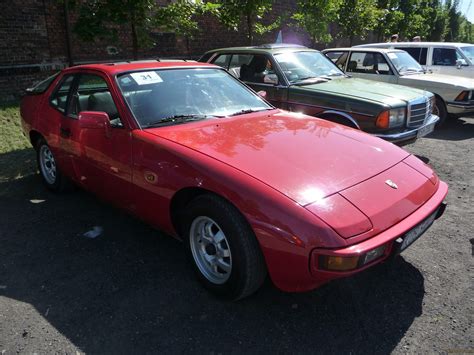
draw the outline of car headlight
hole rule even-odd
[[[380,128],[391,128],[400,126],[404,125],[406,117],[406,109],[404,106],[403,108],[391,109],[383,112],[378,115],[376,122],[376,126]]]
[[[433,96],[431,96],[429,100],[430,100],[430,113],[434,114],[433,113],[433,111],[436,104],[436,98],[434,94]]]

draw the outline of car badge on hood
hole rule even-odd
[[[393,182],[393,181],[389,179],[390,180],[386,180],[385,183],[389,186],[394,189],[398,189],[398,188],[397,184]]]

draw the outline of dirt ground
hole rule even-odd
[[[195,352],[212,354],[251,352],[308,353],[474,353],[474,262],[472,241],[474,222],[474,119],[460,119],[449,123],[445,128],[405,148],[428,161],[450,186],[446,214],[392,264],[384,264],[351,278],[334,282],[312,292],[299,294],[281,293],[268,282],[257,294],[238,303],[227,303],[212,298],[195,280],[180,243],[154,230],[137,220],[81,191],[58,196],[47,192],[34,172],[34,154],[30,148],[0,155],[0,328],[0,354],[31,353],[184,353]],[[97,224],[105,229],[103,235],[95,239],[84,238],[82,234]]]

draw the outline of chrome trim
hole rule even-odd
[[[426,121],[431,114],[432,109],[431,104],[431,98],[426,96],[421,97],[417,98],[408,102],[406,127],[409,128],[416,128],[424,126]],[[422,106],[415,109],[414,106]],[[420,110],[422,112],[416,112]],[[412,117],[414,118],[412,123]]]
[[[374,133],[374,136],[385,139],[389,141],[395,142],[411,138],[416,138],[417,134],[418,131],[427,126],[431,124],[435,124],[439,121],[439,117],[435,115],[430,115],[423,125],[412,130],[398,133],[390,134],[380,134]]]
[[[312,104],[304,103],[292,101],[287,101],[285,102],[289,105],[297,105],[311,107],[325,109],[334,110],[334,108],[323,106],[316,105]],[[352,114],[364,116],[369,117],[377,117],[374,115],[354,111],[350,111]],[[344,111],[336,111],[339,112],[346,112]]]
[[[446,103],[448,107],[453,107],[465,109],[473,109],[474,111],[474,101],[467,102],[465,103],[460,103],[459,101],[457,102],[448,102]]]
[[[361,129],[357,122],[348,114],[343,112],[332,110],[327,110],[329,111],[325,111],[320,114],[317,114],[318,119],[321,115],[328,114],[338,115],[341,116],[350,121],[356,126],[356,128],[360,130]],[[325,119],[322,117],[321,117],[321,118]]]

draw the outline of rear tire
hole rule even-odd
[[[237,300],[253,294],[262,284],[267,274],[265,262],[255,235],[249,224],[238,210],[232,205],[218,196],[207,194],[196,198],[186,207],[185,224],[185,241],[192,264],[198,278],[204,287],[219,297],[230,300]]]
[[[35,147],[38,167],[43,184],[50,190],[56,192],[60,192],[64,191],[68,189],[70,185],[69,181],[63,176],[58,167],[54,156],[48,145],[44,139],[40,138],[37,142]]]

